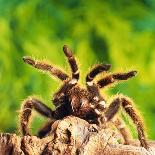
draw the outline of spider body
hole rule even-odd
[[[60,90],[60,92],[56,93],[53,100],[54,105],[57,107],[55,113],[55,118],[61,119],[65,117],[65,116],[72,115],[85,119],[88,121],[90,121],[97,120],[97,119],[99,116],[99,110],[97,114],[94,110],[95,105],[95,101],[92,97],[90,93],[86,90],[85,89],[81,89],[78,85],[74,85],[71,87],[69,86],[68,88],[68,83],[66,84],[67,86],[65,92],[64,89]],[[101,109],[105,108],[101,105],[97,107]],[[102,98],[97,97],[97,100],[101,100]],[[59,103],[61,105],[58,107]],[[61,87],[64,88],[64,87],[65,86]],[[65,112],[62,112],[63,111]]]
[[[67,116],[73,115],[84,119],[90,123],[97,124],[99,126],[103,126],[110,121],[113,122],[122,135],[124,139],[125,144],[129,144],[128,134],[125,128],[122,124],[120,119],[118,118],[114,120],[113,118],[117,113],[121,105],[124,110],[130,117],[133,121],[137,128],[138,133],[138,137],[142,146],[148,149],[148,147],[145,136],[144,131],[143,124],[137,112],[133,106],[133,102],[127,97],[122,95],[116,95],[108,107],[106,107],[106,102],[104,98],[100,93],[100,89],[112,84],[121,80],[127,80],[135,76],[137,72],[136,71],[132,71],[125,73],[111,73],[107,74],[111,66],[110,64],[98,64],[93,67],[88,73],[86,77],[86,83],[87,89],[82,89],[78,83],[79,77],[79,73],[78,66],[74,57],[71,50],[64,44],[63,50],[68,60],[72,72],[72,76],[67,75],[67,74],[55,67],[42,61],[35,60],[30,57],[23,57],[24,62],[38,69],[49,73],[63,81],[63,84],[59,90],[54,95],[52,100],[56,108],[54,111],[52,110],[39,100],[33,97],[29,97],[23,101],[20,118],[20,128],[24,136],[25,135],[30,135],[29,127],[31,115],[32,113],[32,109],[34,109],[41,114],[51,119],[51,121],[47,123],[42,127],[38,133],[38,137],[43,137],[47,135],[51,130],[51,126],[55,120],[62,119]],[[97,81],[94,80],[96,76],[102,72],[106,75],[101,79]]]

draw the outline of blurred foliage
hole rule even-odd
[[[39,59],[48,59],[54,64],[61,67],[65,70],[69,72],[68,64],[66,63],[62,49],[63,44],[68,44],[73,50],[80,64],[81,76],[81,83],[84,84],[85,77],[86,73],[93,64],[98,63],[111,63],[113,67],[111,71],[127,71],[131,69],[136,69],[139,73],[137,77],[126,82],[120,84],[103,92],[110,96],[118,93],[122,93],[131,97],[135,101],[135,105],[143,115],[149,139],[155,139],[155,127],[154,123],[155,115],[155,102],[154,98],[155,94],[155,0],[132,0],[104,1],[100,0],[94,1],[72,0],[60,1],[52,0],[0,0],[0,101],[0,132],[17,132],[18,113],[23,99],[32,94],[37,94],[42,97],[45,102],[48,106],[53,107],[50,101],[53,94],[59,87],[62,82],[53,80],[48,76],[39,72],[23,63],[22,58],[25,55],[31,55]],[[37,115],[32,127],[35,131],[45,120],[41,117]]]

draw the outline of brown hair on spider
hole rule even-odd
[[[144,132],[143,124],[138,114],[133,106],[132,101],[128,97],[121,95],[116,95],[108,107],[105,106],[107,102],[104,97],[100,92],[100,88],[101,89],[109,85],[119,81],[126,80],[130,79],[136,75],[137,71],[130,71],[126,73],[116,73],[106,74],[110,70],[111,64],[98,64],[93,67],[88,73],[86,77],[86,84],[87,88],[85,89],[81,88],[78,83],[79,77],[79,71],[77,63],[73,54],[71,50],[64,44],[63,49],[64,53],[67,58],[72,72],[71,76],[67,74],[63,71],[49,64],[42,61],[36,60],[30,57],[23,57],[24,62],[40,70],[47,72],[61,80],[63,84],[59,90],[54,94],[53,98],[53,102],[56,107],[57,108],[53,111],[43,103],[39,100],[33,97],[29,97],[23,102],[20,117],[20,127],[23,135],[30,135],[29,126],[32,109],[34,109],[42,115],[47,117],[51,119],[51,122],[48,122],[38,133],[38,137],[44,137],[50,132],[52,123],[56,120],[61,119],[67,116],[72,115],[79,117],[86,120],[90,123],[94,123],[101,126],[108,122],[112,121],[112,120],[119,110],[120,106],[122,106],[124,110],[130,117],[133,121],[136,127],[137,127],[138,137],[140,141],[142,147],[148,148]],[[123,137],[126,145],[129,143],[128,136],[125,127],[121,125],[119,118],[118,117],[114,123],[119,130]],[[104,77],[97,81],[94,80],[97,75],[104,72],[105,73]]]

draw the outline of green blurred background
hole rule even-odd
[[[80,65],[81,75],[81,84],[84,85],[85,75],[92,65],[96,63],[112,63],[112,71],[127,71],[131,69],[136,69],[139,73],[137,77],[111,88],[102,91],[109,95],[107,99],[113,94],[122,93],[134,99],[136,106],[144,117],[147,132],[150,139],[155,139],[155,126],[154,122],[155,118],[155,0],[119,0],[115,1],[111,0],[107,1],[103,0],[92,1],[72,0],[0,0],[0,102],[0,132],[14,132],[18,133],[17,129],[18,123],[18,115],[22,100],[33,94],[41,96],[44,102],[48,105],[53,108],[51,101],[51,97],[61,84],[61,82],[50,78],[48,75],[43,74],[23,63],[22,56],[29,55],[39,59],[48,59],[54,64],[61,67],[66,71],[70,71],[62,50],[63,45],[66,44],[72,48],[77,59]],[[34,133],[46,119],[37,115],[33,122],[32,129]],[[129,119],[125,119],[127,123]],[[131,124],[129,127],[133,129]]]

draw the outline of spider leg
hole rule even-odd
[[[20,116],[20,129],[23,135],[30,135],[29,127],[31,115],[32,115],[32,109],[34,109],[39,113],[44,116],[48,117],[49,118],[53,118],[54,114],[54,111],[53,111],[48,107],[40,101],[34,98],[30,97],[28,98],[24,101],[23,102],[21,111]]]
[[[73,55],[71,50],[69,49],[67,45],[64,45],[63,48],[63,50],[65,54],[68,59],[68,61],[72,71],[72,79],[75,79],[73,80],[77,82],[79,78],[79,72],[77,63]]]
[[[105,113],[104,120],[106,121],[110,121],[115,115],[118,111],[120,106],[122,106],[125,111],[130,117],[133,121],[134,124],[136,125],[138,133],[138,137],[142,147],[146,148],[147,149],[148,149],[148,145],[146,141],[146,137],[145,137],[143,124],[141,119],[139,115],[138,115],[136,110],[134,109],[132,101],[128,98],[124,96],[120,95],[114,99],[108,108]]]
[[[125,126],[125,125],[123,121],[124,120],[119,119],[121,118],[116,118],[113,122],[113,123],[116,127],[122,136],[124,141],[124,144],[127,145],[131,142],[128,141],[132,138],[131,137],[130,133]]]
[[[47,122],[43,125],[44,126],[40,128],[37,135],[39,138],[42,138],[46,136],[51,130],[52,125],[55,121],[56,120],[52,120]]]
[[[40,70],[48,72],[53,75],[57,77],[58,78],[63,81],[69,78],[67,74],[57,68],[55,68],[55,67],[48,64],[46,62],[35,60],[32,58],[28,56],[24,56],[26,57],[23,57],[23,61],[28,64]]]
[[[97,64],[96,66],[92,68],[90,72],[87,74],[86,78],[86,82],[91,82],[96,76],[98,74],[104,71],[108,71],[110,69],[111,65],[109,64]]]
[[[116,82],[122,80],[128,80],[130,78],[134,77],[137,73],[137,71],[132,71],[125,73],[121,73],[111,74],[98,81],[97,84],[99,87],[100,88],[102,88],[108,85]]]
[[[98,96],[99,96],[99,89],[97,85],[93,82],[93,80],[96,76],[98,74],[102,72],[107,71],[110,69],[111,65],[109,64],[97,64],[94,68],[93,66],[93,70],[92,68],[91,71],[87,74],[86,79],[86,83],[88,91],[92,94],[93,97]]]

